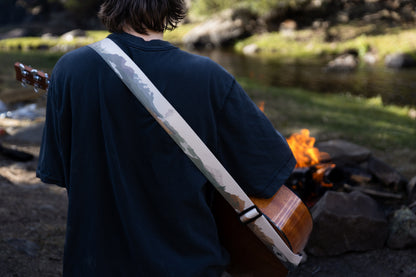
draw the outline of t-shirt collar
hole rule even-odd
[[[176,47],[171,44],[167,41],[161,40],[155,40],[145,41],[143,38],[132,35],[128,33],[123,32],[121,33],[113,33],[108,36],[111,40],[113,38],[117,40],[120,39],[122,40],[131,46],[134,47],[146,50],[146,49],[151,50],[166,50],[171,49]]]

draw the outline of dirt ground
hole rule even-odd
[[[62,262],[65,228],[67,199],[65,190],[59,187],[42,184],[35,176],[39,146],[39,137],[35,140],[34,137],[39,136],[39,130],[35,130],[35,134],[30,132],[31,141],[17,141],[9,140],[2,145],[15,148],[32,154],[36,157],[30,162],[17,162],[0,155],[0,277],[19,277],[23,276],[38,277],[62,276]],[[416,248],[403,250],[392,250],[386,248],[362,253],[350,253],[333,257],[317,257],[309,256],[306,262],[288,275],[291,277],[298,276],[302,277],[313,276],[325,277],[334,276],[340,277],[365,276],[391,277],[396,276],[416,276]]]
[[[309,256],[307,262],[301,265],[295,270],[289,274],[289,277],[309,277],[313,276],[322,277],[402,277],[412,277],[416,276],[416,248],[403,250],[393,250],[386,248],[375,250],[359,253],[350,253],[332,257],[315,257]]]
[[[28,162],[15,162],[0,156],[0,276],[5,277],[36,276],[61,276],[62,261],[66,218],[66,191],[59,187],[42,184],[35,176],[35,170],[38,159]],[[26,146],[18,148],[36,155],[40,147],[34,146]]]

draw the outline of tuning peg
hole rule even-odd
[[[23,77],[21,83],[22,87],[26,88],[27,87],[27,83],[28,83],[26,79],[24,78]]]
[[[49,87],[50,82],[48,73],[45,73],[45,77],[47,86]]]
[[[20,63],[19,66],[23,77],[24,75],[25,77],[29,75],[29,73],[26,69],[24,65]]]

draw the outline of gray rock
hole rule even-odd
[[[245,55],[253,55],[259,52],[260,52],[260,48],[255,44],[250,44],[246,46],[242,50]]]
[[[403,176],[388,164],[380,160],[373,156],[370,156],[368,160],[368,170],[382,183],[386,186],[393,188],[396,191],[401,190],[405,183],[407,182]]]
[[[377,203],[371,198],[363,193],[357,192],[347,193],[328,191],[318,202],[312,209],[312,214],[314,222],[314,227],[306,250],[313,255],[318,256],[328,256],[337,255],[351,251],[363,251],[383,248],[388,235],[388,223],[385,215],[381,212]]]
[[[37,244],[33,242],[28,240],[20,239],[13,238],[6,241],[7,243],[8,244],[20,252],[32,257],[35,257],[40,249],[40,248]]]
[[[328,153],[334,162],[341,161],[347,163],[349,162],[354,163],[360,163],[366,161],[370,155],[371,151],[364,147],[342,140],[329,140],[331,141],[321,142],[317,143],[316,146],[320,151]]]
[[[41,143],[43,131],[44,123],[42,122],[43,123],[38,123],[21,129],[13,135],[5,138],[4,140],[11,142],[16,142],[32,144],[39,144]]]
[[[412,55],[401,53],[394,53],[396,54],[391,54],[386,56],[385,59],[385,66],[392,68],[398,69],[412,67],[416,67],[416,59],[411,56]]]
[[[379,58],[377,54],[375,52],[371,51],[367,52],[366,52],[363,57],[363,60],[366,64],[373,65],[377,62]]]
[[[387,242],[387,247],[394,249],[401,249],[409,247],[416,246],[416,216],[409,208],[403,208],[395,211],[393,216],[390,221],[389,232],[389,236]]]
[[[196,27],[184,36],[183,41],[187,48],[212,48],[226,46],[237,39],[245,37],[252,33],[256,25],[256,21],[252,14],[248,11],[243,9],[238,10],[227,10],[215,17],[207,21]]]
[[[296,21],[288,19],[287,19],[280,23],[279,28],[279,32],[285,37],[293,37],[297,28],[297,24],[298,25]]]
[[[21,28],[16,28],[2,34],[0,34],[0,39],[4,39],[15,38],[27,36],[29,33],[27,29]]]
[[[329,62],[326,67],[326,70],[330,72],[348,72],[352,71],[356,69],[359,63],[359,61],[356,55],[347,53],[340,56]]]
[[[73,30],[68,32],[61,35],[61,39],[68,41],[72,41],[74,38],[79,37],[86,37],[86,31],[79,29],[75,29]]]

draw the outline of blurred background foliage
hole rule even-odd
[[[0,24],[14,24],[40,20],[47,20],[52,13],[66,11],[70,12],[74,19],[81,21],[92,16],[95,16],[98,9],[102,1],[100,0],[1,0],[0,5]]]
[[[234,8],[246,8],[257,14],[266,14],[271,12],[277,9],[299,8],[310,2],[310,0],[255,0],[257,1],[249,0],[241,0],[243,1],[235,0],[193,0],[192,3],[192,12],[201,15],[210,15],[219,12],[219,11],[233,7]]]
[[[83,24],[96,14],[100,5],[104,1],[100,0],[1,0],[0,5],[0,25],[5,24],[21,23],[26,21],[41,20],[46,20],[53,13],[65,11],[70,12],[72,16]],[[216,13],[222,10],[230,8],[246,8],[258,15],[265,15],[278,12],[283,12],[289,9],[297,10],[312,4],[319,2],[321,6],[332,5],[337,2],[345,2],[345,0],[338,1],[332,0],[184,0],[190,8],[191,15],[200,16],[208,16]]]

